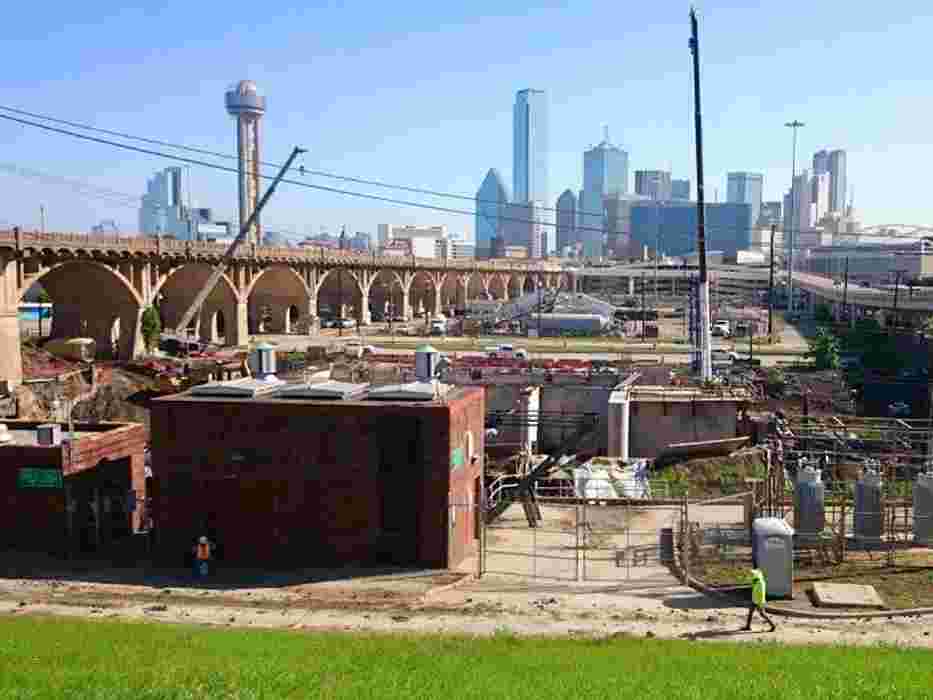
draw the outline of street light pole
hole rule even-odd
[[[775,224],[772,224],[770,234],[770,262],[769,277],[768,300],[768,330],[769,342],[773,342],[773,297],[774,275],[774,250]]]
[[[795,120],[794,121],[785,123],[785,127],[793,129],[792,150],[792,175],[790,195],[790,208],[789,227],[790,231],[785,231],[785,237],[790,234],[789,240],[785,245],[788,251],[788,311],[794,312],[793,279],[794,249],[796,242],[794,234],[795,224],[795,193],[797,132],[798,128],[803,127],[805,123]]]

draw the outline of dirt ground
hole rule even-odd
[[[464,576],[453,582],[451,575],[422,573],[267,587],[194,586],[180,578],[177,585],[112,584],[73,579],[0,579],[0,614],[77,616],[235,627],[280,628],[310,631],[353,631],[462,634],[483,636],[506,633],[527,636],[573,636],[596,637],[623,635],[756,642],[772,641],[800,644],[890,644],[933,647],[928,619],[881,618],[838,621],[807,621],[778,619],[778,631],[771,635],[759,627],[752,633],[741,633],[745,609],[728,607],[681,586],[603,584],[584,586],[489,575],[477,580]]]
[[[0,614],[81,616],[239,627],[480,635],[565,636],[604,637],[618,634],[670,638],[825,644],[891,644],[933,647],[931,618],[893,618],[818,621],[778,618],[778,632],[740,633],[747,610],[719,599],[712,599],[682,585],[656,558],[620,565],[615,552],[647,543],[656,553],[659,528],[668,526],[674,512],[660,508],[592,510],[583,517],[573,509],[543,505],[542,528],[529,529],[520,508],[509,508],[500,527],[488,530],[487,573],[476,578],[477,560],[465,561],[460,571],[340,570],[308,569],[284,573],[222,569],[206,582],[195,581],[186,570],[115,568],[104,562],[65,563],[5,554],[0,567]],[[742,510],[732,505],[708,506],[704,520],[733,523]],[[581,553],[578,537],[586,538],[589,549]]]

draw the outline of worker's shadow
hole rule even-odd
[[[739,628],[727,629],[707,630],[696,632],[689,632],[679,635],[681,639],[694,640],[711,639],[770,633],[768,630],[746,630]]]

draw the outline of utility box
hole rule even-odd
[[[781,518],[758,518],[753,521],[752,530],[752,553],[754,565],[764,573],[767,585],[767,595],[772,598],[793,598],[793,557],[794,553],[793,542],[794,530]]]

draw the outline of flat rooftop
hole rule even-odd
[[[416,405],[444,405],[450,401],[462,398],[471,389],[437,382],[413,382],[401,384],[382,385],[358,384],[331,380],[323,382],[293,383],[280,381],[272,382],[250,378],[245,378],[224,382],[213,382],[195,387],[185,392],[156,399],[157,403],[213,403],[220,402],[294,404],[310,404],[333,403],[364,406],[382,406],[387,404]]]
[[[752,396],[749,391],[741,387],[719,387],[707,389],[698,387],[682,387],[651,385],[635,385],[627,388],[629,399],[633,401],[646,402],[694,402],[699,401],[708,402],[712,401],[733,402],[738,402],[751,400]]]
[[[72,437],[76,440],[97,437],[124,428],[137,426],[137,423],[111,422],[89,423],[74,422],[74,432],[69,432],[69,424],[50,421],[43,422],[31,421],[6,420],[0,421],[0,425],[6,426],[6,430],[0,429],[0,434],[7,434],[12,438],[8,441],[0,442],[0,448],[12,446],[47,447],[51,449],[60,449],[60,445],[54,446],[40,445],[38,439],[38,427],[44,425],[58,425],[61,432],[61,437],[63,441]]]

